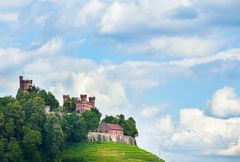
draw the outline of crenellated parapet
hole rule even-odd
[[[25,80],[24,81],[23,76],[19,76],[20,89],[22,90],[24,94],[28,94],[29,91],[32,87],[33,81],[31,80]]]
[[[76,111],[82,114],[83,112],[87,110],[91,110],[94,106],[95,108],[95,102],[96,98],[94,97],[89,97],[87,101],[87,95],[85,94],[81,94],[80,97],[72,97],[72,101],[73,99],[76,103]],[[68,95],[63,95],[63,106],[64,104],[69,97],[70,99],[70,96]]]

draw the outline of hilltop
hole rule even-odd
[[[10,96],[0,97],[0,118],[1,122],[0,129],[0,161],[12,162],[43,161],[49,162],[54,161],[58,162],[63,161],[111,161],[160,161],[157,157],[137,147],[135,138],[138,134],[135,120],[131,117],[125,119],[124,115],[108,116],[101,120],[102,113],[95,107],[95,98],[91,97],[87,102],[87,95],[83,95],[79,98],[73,98],[67,97],[63,106],[59,106],[59,103],[55,96],[51,93],[32,85],[32,80],[25,80],[20,75],[20,86],[15,97]],[[111,142],[125,143],[133,146],[114,143]],[[103,143],[103,141],[109,141],[109,143]],[[88,142],[93,140],[95,143]],[[80,111],[76,108],[80,108]]]
[[[128,145],[110,142],[106,143],[82,143],[76,144],[71,147],[63,152],[63,156],[62,158],[63,162],[89,162],[87,161],[96,162],[108,162],[112,161],[117,162],[163,162],[165,161],[160,159],[155,155],[150,153],[136,146],[132,145]]]

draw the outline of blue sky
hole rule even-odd
[[[206,1],[186,0],[171,0],[167,1],[159,0],[84,0],[80,1],[72,0],[67,1],[61,0],[56,1],[52,0],[14,0],[0,2],[0,96],[15,95],[18,88],[18,76],[23,73],[26,78],[33,79],[36,85],[53,92],[62,103],[62,94],[69,94],[74,97],[84,93],[97,97],[97,106],[103,114],[116,114],[123,113],[127,117],[132,116],[136,119],[139,132],[138,142],[139,146],[161,156],[168,161],[200,162],[201,161],[236,162],[240,160],[240,74],[239,70],[240,62],[240,12],[239,8],[240,2],[236,0],[211,0]]]

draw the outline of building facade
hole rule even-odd
[[[95,99],[97,98],[93,97],[89,97],[87,101],[87,95],[85,94],[82,95],[81,94],[79,99],[79,97],[73,97],[71,98],[75,101],[76,105],[76,110],[77,112],[82,114],[84,111],[89,110],[90,110],[95,107]],[[70,96],[68,95],[63,95],[63,106],[64,104],[67,100],[68,99],[70,99]]]
[[[97,131],[98,132],[92,132],[90,131],[87,136],[88,140],[90,141],[94,141],[115,142],[122,143],[132,145],[136,145],[136,141],[135,138],[129,136],[125,136],[123,133],[124,130],[123,129],[119,124],[101,123],[98,128]]]
[[[118,124],[113,124],[102,122],[104,123],[101,123],[97,129],[97,132],[100,133],[104,133],[111,134],[109,135],[113,138],[111,139],[122,138],[123,134],[123,128]]]

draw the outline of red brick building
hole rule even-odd
[[[95,97],[89,97],[87,101],[87,96],[85,93],[84,95],[80,95],[80,99],[79,97],[72,97],[72,98],[76,103],[76,111],[80,113],[82,113],[87,110],[91,110],[94,106],[95,108]],[[64,101],[63,105],[67,99],[71,97],[68,95],[63,95],[63,103]]]
[[[97,129],[97,132],[100,133],[106,133],[116,137],[120,137],[123,136],[123,128],[118,124],[103,123],[105,122],[101,123]]]
[[[29,91],[32,87],[32,80],[25,80],[24,81],[23,76],[19,76],[20,85],[20,89],[22,90],[24,94],[28,94]]]
[[[103,123],[105,122],[101,123],[97,129],[97,132],[94,132],[90,131],[87,136],[88,140],[91,141],[98,141],[113,142],[117,142],[127,144],[135,145],[136,143],[135,138],[132,138],[134,137],[124,135],[124,129],[118,124]]]

